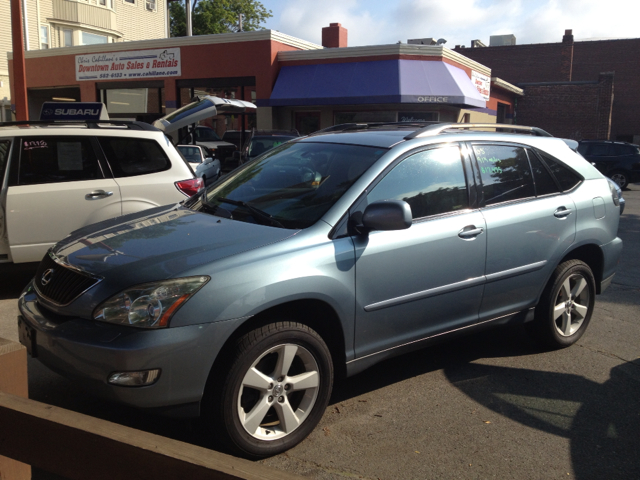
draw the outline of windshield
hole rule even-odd
[[[385,153],[386,149],[361,146],[304,142],[296,142],[281,145],[229,175],[226,180],[213,185],[200,196],[195,197],[187,204],[190,208],[241,221],[271,225],[294,229],[306,228],[314,224],[378,158]]]
[[[208,127],[197,127],[196,130],[196,139],[199,141],[220,141],[220,138],[214,130]]]
[[[290,140],[296,137],[288,136],[270,136],[268,137],[256,137],[252,138],[249,146],[248,155],[250,157],[255,157],[265,152]]]

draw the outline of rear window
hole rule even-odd
[[[112,169],[113,173],[115,177],[125,177],[134,176],[159,172],[167,170],[171,168],[171,163],[164,151],[155,140],[134,138],[112,137],[99,137],[98,140]]]
[[[538,153],[544,162],[555,177],[563,191],[570,190],[580,183],[582,179],[575,173],[559,161],[547,154],[538,151]]]

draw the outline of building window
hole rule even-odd
[[[99,4],[103,6],[106,6],[106,0],[99,0]]]
[[[41,43],[40,48],[43,49],[48,49],[50,45],[49,44],[49,27],[46,25],[42,25],[40,28],[40,41]]]
[[[124,3],[135,4],[135,0],[124,0]]]
[[[150,11],[155,11],[156,9],[156,0],[146,0],[146,9]]]
[[[63,29],[63,45],[64,47],[68,47],[73,46],[73,31],[69,29]]]
[[[108,37],[106,36],[94,34],[86,32],[82,32],[82,45],[90,45],[108,43]]]

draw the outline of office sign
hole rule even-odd
[[[76,81],[90,80],[94,81],[153,78],[157,78],[181,75],[181,69],[180,48],[168,48],[164,49],[103,53],[78,55],[75,58]]]

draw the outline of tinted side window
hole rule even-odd
[[[535,196],[532,177],[526,153],[523,147],[503,145],[472,145],[477,160],[483,185],[484,203],[488,205]]]
[[[159,172],[171,168],[171,164],[163,149],[159,146],[155,140],[133,138],[113,137],[98,137],[99,142],[113,171],[114,177],[126,177]]]
[[[542,163],[540,159],[532,152],[528,152],[531,168],[533,172],[536,192],[536,196],[551,194],[560,192],[559,188],[549,172]]]
[[[588,150],[588,155],[595,156],[607,156],[613,154],[611,145],[604,143],[591,144]]]
[[[378,183],[368,195],[368,203],[385,200],[404,200],[410,205],[414,219],[468,208],[469,204],[466,184],[460,151],[457,146],[432,149],[415,154],[407,158],[400,163]]]
[[[18,185],[28,185],[52,183],[87,180],[104,178],[98,162],[89,137],[64,137],[60,136],[50,137],[39,137],[34,136],[21,139],[20,166],[18,180]]]
[[[616,156],[629,155],[633,155],[635,152],[635,148],[630,145],[623,145],[615,144],[614,147],[615,154]]]
[[[582,179],[559,161],[548,155],[542,152],[538,152],[544,162],[548,167],[560,185],[563,191],[569,190],[576,186]]]

